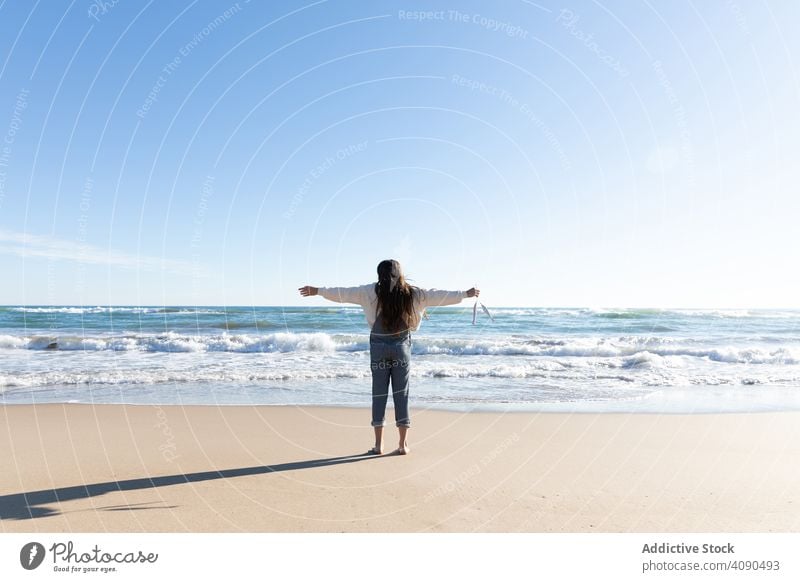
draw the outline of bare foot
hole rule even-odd
[[[407,443],[405,445],[401,446],[393,452],[396,454],[400,455],[404,455],[408,454],[412,451],[411,450]]]
[[[366,454],[371,455],[381,455],[383,454],[383,450],[382,446],[376,446],[368,450]]]

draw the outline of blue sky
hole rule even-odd
[[[270,305],[315,304],[296,295],[299,285],[355,285],[373,281],[376,262],[394,256],[419,286],[458,289],[478,284],[488,305],[702,307],[799,307],[797,157],[800,148],[800,44],[792,27],[800,15],[797,3],[691,2],[344,2],[76,2],[6,2],[0,4],[0,263],[2,304],[185,304]]]

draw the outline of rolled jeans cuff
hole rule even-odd
[[[386,421],[384,420],[380,420],[382,421],[372,421],[371,424],[372,427],[382,427],[386,425]]]

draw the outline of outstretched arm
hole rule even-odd
[[[340,303],[352,303],[364,306],[368,301],[367,289],[370,285],[354,287],[315,287],[307,285],[298,289],[303,297],[319,295],[328,300]]]
[[[476,297],[480,295],[480,290],[474,287],[466,291],[451,291],[432,289],[424,290],[423,295],[423,307],[432,306],[430,307],[452,305],[458,303],[465,298]]]

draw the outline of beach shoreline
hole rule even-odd
[[[410,456],[363,456],[372,443],[368,409],[352,407],[16,404],[0,406],[0,447],[4,468],[0,481],[0,522],[3,532],[702,532],[790,532],[800,530],[800,470],[796,462],[800,449],[800,412],[773,412],[712,414],[468,412],[414,409]],[[388,423],[385,444],[388,452],[396,446],[396,430]]]

